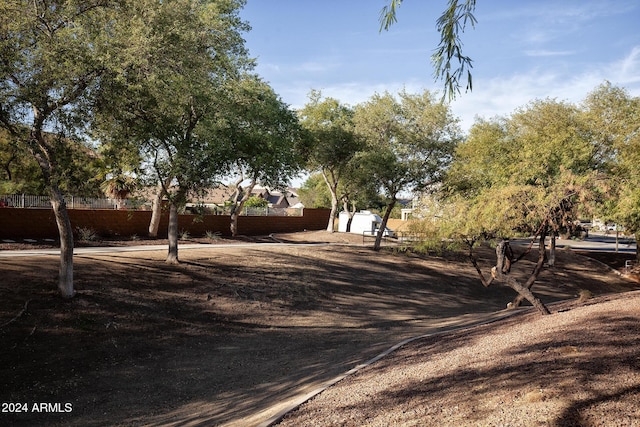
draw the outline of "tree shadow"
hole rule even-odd
[[[66,302],[55,297],[56,257],[3,262],[6,283],[0,308],[1,319],[9,319],[30,299],[26,313],[0,332],[4,348],[0,355],[0,401],[71,401],[75,407],[71,414],[32,414],[7,420],[14,425],[54,424],[79,425],[130,424],[140,423],[210,425],[244,418],[354,368],[401,340],[450,326],[461,315],[494,312],[513,298],[513,291],[503,286],[484,290],[471,266],[371,252],[367,249],[324,247],[300,248],[260,248],[181,252],[182,264],[166,265],[162,257],[139,254],[84,255],[76,257],[76,299]],[[440,349],[473,344],[475,336],[461,331],[458,339],[437,344]],[[549,285],[549,299],[562,299],[572,294]]]
[[[494,411],[505,411],[511,415],[510,422],[525,424],[534,406],[555,403],[561,407],[560,412],[551,412],[550,419],[536,419],[554,426],[594,425],[602,421],[597,405],[620,404],[619,419],[609,419],[615,425],[640,423],[639,413],[633,414],[625,413],[625,409],[636,407],[640,391],[640,349],[634,344],[640,341],[640,331],[637,327],[639,317],[611,314],[588,320],[588,329],[577,323],[561,334],[553,333],[541,336],[539,342],[521,347],[515,342],[491,357],[495,358],[482,368],[475,367],[476,360],[470,359],[467,364],[459,356],[484,336],[496,333],[493,326],[484,327],[479,336],[474,330],[446,335],[446,339],[432,338],[410,344],[405,350],[374,365],[370,375],[353,379],[336,393],[348,394],[371,389],[372,377],[380,384],[388,383],[373,395],[370,391],[356,403],[349,403],[333,410],[338,414],[333,421],[348,419],[354,423],[364,422],[361,414],[366,414],[367,422],[375,423],[393,411],[396,422],[409,424],[436,420],[444,412],[463,424],[489,424]],[[429,369],[429,360],[448,359],[453,367],[435,375]],[[467,411],[446,406],[457,401],[461,408],[472,408]],[[394,369],[403,373],[390,374],[387,378],[386,373]],[[509,319],[513,326],[523,319]],[[526,325],[521,325],[519,330],[526,334]],[[500,405],[488,403],[499,399]],[[396,378],[412,378],[405,382]],[[322,417],[324,413],[318,411],[317,416]]]

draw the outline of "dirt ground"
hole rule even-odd
[[[286,415],[278,427],[314,427],[318,426],[371,427],[406,426],[472,427],[503,426],[534,427],[636,427],[640,426],[640,328],[640,292],[636,291],[597,297],[582,305],[560,303],[552,305],[552,316],[541,316],[534,312],[520,313],[497,322],[421,338],[408,343],[386,357],[357,371]]]
[[[57,256],[0,258],[0,403],[0,425],[102,426],[106,425],[255,426],[275,415],[286,402],[357,366],[404,339],[497,316],[515,294],[506,287],[483,288],[472,266],[461,256],[421,257],[384,251],[378,254],[362,244],[362,237],[310,232],[276,236],[279,241],[298,244],[230,245],[239,241],[220,240],[220,246],[180,251],[181,265],[164,264],[165,251],[83,254],[75,256],[75,281],[78,294],[72,301],[62,301],[56,294]],[[568,300],[575,305],[582,290],[595,296],[638,289],[639,285],[614,274],[603,264],[569,251],[560,251],[556,267],[544,271],[534,289],[544,302]],[[618,267],[621,255],[600,260]],[[534,264],[525,260],[518,267],[528,271]],[[486,251],[485,268],[491,266],[490,251]]]

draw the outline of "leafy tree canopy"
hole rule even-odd
[[[374,95],[366,102],[356,108],[354,119],[357,135],[366,142],[366,149],[360,152],[353,162],[361,169],[357,176],[369,185],[373,184],[379,188],[386,198],[387,205],[380,230],[373,248],[378,249],[386,223],[401,191],[412,192],[419,192],[432,189],[440,182],[451,161],[454,150],[461,138],[461,132],[456,119],[445,104],[438,102],[430,92],[426,91],[421,94],[410,94],[404,91],[395,97],[389,93]]]

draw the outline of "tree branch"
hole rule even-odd
[[[28,307],[28,305],[31,301],[31,299],[30,299],[25,302],[25,303],[22,309],[15,317],[1,325],[0,324],[0,329],[4,328],[14,322],[18,320],[26,311]]]
[[[489,280],[486,279],[482,272],[475,256],[473,253],[473,247],[476,241],[475,239],[465,239],[465,243],[466,243],[469,249],[468,256],[476,270],[483,286],[488,287],[493,283],[494,277]]]

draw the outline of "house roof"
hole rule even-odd
[[[289,186],[284,192],[268,189],[267,187],[257,186],[252,191],[252,195],[260,197],[268,201],[271,207],[280,208],[286,208],[300,203],[298,196],[298,190]],[[197,195],[191,195],[192,200],[200,202],[209,205],[223,205],[225,202],[230,201],[234,193],[234,188],[230,186],[220,185],[220,186],[208,189]],[[138,190],[136,194],[148,199],[152,198],[156,190],[154,187],[148,187],[142,190]]]

